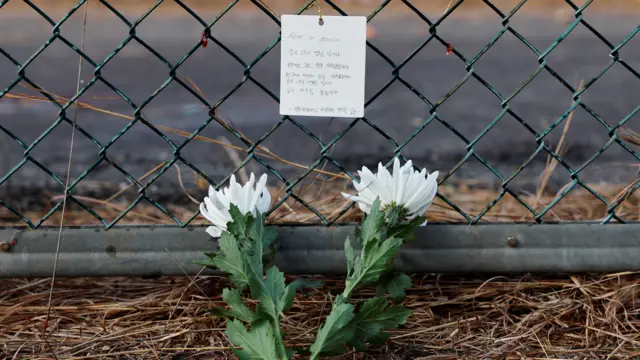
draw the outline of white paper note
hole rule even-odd
[[[356,16],[323,16],[324,23],[320,26],[318,15],[283,15],[281,19],[281,66],[280,115],[296,115],[338,117],[364,117],[366,34],[366,17]]]

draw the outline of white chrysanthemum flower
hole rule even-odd
[[[227,230],[227,225],[232,219],[229,211],[231,203],[236,205],[243,214],[251,213],[254,217],[257,213],[266,213],[271,204],[271,196],[266,186],[267,179],[267,175],[263,173],[254,189],[255,175],[251,173],[249,182],[242,186],[236,182],[235,174],[231,176],[229,186],[219,191],[210,186],[208,196],[204,198],[204,202],[200,204],[200,211],[203,216],[213,224],[205,230],[213,237],[220,237],[223,232]]]
[[[358,191],[357,195],[342,193],[344,197],[358,203],[359,208],[365,213],[369,214],[374,201],[379,198],[381,208],[392,206],[402,206],[406,211],[408,220],[423,215],[431,204],[437,192],[437,185],[438,170],[428,175],[425,168],[420,172],[413,170],[411,160],[401,167],[399,159],[395,157],[393,169],[393,175],[379,162],[378,167],[378,173],[374,174],[366,166],[359,171],[360,181],[353,181],[354,187]]]

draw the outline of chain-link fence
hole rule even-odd
[[[79,1],[56,17],[34,1],[0,0],[0,32],[11,35],[0,41],[0,71],[9,85],[0,84],[0,105],[36,107],[56,119],[42,129],[30,126],[28,135],[19,135],[20,122],[0,110],[0,128],[5,146],[20,150],[18,160],[3,156],[0,205],[30,227],[37,228],[62,210],[65,192],[69,206],[89,214],[109,229],[142,204],[153,207],[182,227],[198,218],[197,210],[178,216],[170,201],[165,204],[154,195],[163,178],[184,174],[169,185],[177,193],[205,191],[204,183],[223,187],[233,172],[240,176],[247,165],[254,172],[267,171],[278,183],[273,212],[297,206],[305,209],[322,224],[340,223],[353,204],[323,209],[316,194],[329,191],[332,181],[354,178],[357,167],[382,161],[388,165],[394,156],[413,159],[432,170],[441,170],[439,181],[444,187],[471,162],[475,164],[471,173],[483,172],[493,179],[498,190],[483,198],[483,205],[471,213],[443,190],[438,194],[439,202],[466,223],[477,223],[506,196],[517,203],[530,215],[523,219],[542,223],[551,220],[554,207],[573,191],[587,192],[597,199],[604,215],[598,221],[605,223],[634,221],[638,211],[632,216],[619,214],[621,205],[632,201],[640,182],[631,179],[623,192],[611,196],[583,179],[589,165],[610,150],[627,157],[629,165],[640,160],[640,155],[621,133],[640,110],[637,90],[640,83],[639,59],[627,60],[623,56],[640,30],[640,25],[617,32],[625,35],[614,41],[600,27],[592,25],[585,14],[595,2],[562,1],[570,16],[552,42],[543,45],[532,32],[513,26],[513,20],[531,1],[514,2],[507,8],[498,1],[479,1],[475,4],[491,14],[491,38],[479,49],[465,49],[447,37],[445,29],[466,1],[453,1],[438,13],[421,10],[417,1],[383,0],[367,11],[370,24],[392,7],[400,7],[421,23],[417,42],[390,56],[373,36],[368,42],[368,76],[373,73],[381,80],[367,95],[365,118],[341,120],[343,127],[328,133],[322,126],[289,116],[277,117],[277,107],[271,107],[270,122],[264,131],[244,132],[233,122],[261,116],[262,102],[278,103],[278,89],[268,84],[277,76],[278,67],[261,68],[268,57],[278,57],[280,37],[240,31],[254,20],[234,20],[238,33],[217,31],[219,24],[240,6],[263,14],[265,30],[279,27],[279,16],[264,0],[232,1],[210,19],[185,1],[161,0],[132,17],[107,0],[90,3],[118,22],[95,31],[112,32],[114,41],[97,44],[85,43],[93,19],[84,15],[86,1]],[[577,29],[590,34],[598,56],[607,62],[590,67],[579,86],[549,60]],[[515,99],[544,75],[561,87],[556,105],[565,108],[541,127],[535,111],[519,111]],[[420,116],[412,121],[413,127],[404,134],[370,119],[370,113],[382,99],[400,93],[411,97],[412,104],[419,101]],[[532,204],[526,192],[514,184],[534,162],[562,168],[564,181],[545,204]],[[459,77],[436,92],[425,91],[410,64],[428,48],[438,50]],[[490,60],[510,54],[493,54],[506,36],[510,47],[519,46],[520,57],[528,59],[527,74],[512,88],[494,85],[501,69],[482,71],[479,64],[491,53]],[[445,108],[456,101],[472,115],[476,103],[455,96],[470,83],[484,92],[481,98],[495,103],[492,117],[461,126],[458,119],[445,116]],[[577,149],[580,154],[567,161],[567,154],[549,139],[559,134],[579,109],[582,123],[580,137],[589,137],[596,133],[607,140],[591,148]],[[35,49],[16,47],[22,56],[13,55],[9,40],[31,30],[14,18],[9,8],[17,3],[39,17],[39,25],[50,32]],[[616,115],[604,115],[587,101],[586,93],[614,71],[618,72],[617,83],[606,82],[609,93],[629,96],[633,108],[616,107]],[[47,176],[41,187],[52,188],[54,202],[43,214],[28,213],[29,203],[14,200],[27,195],[21,180],[11,182],[22,171],[20,179]],[[58,146],[69,146],[69,137],[57,137],[56,132],[70,133],[73,126],[75,146],[67,178],[68,150],[59,161],[66,166],[53,168],[33,153],[54,136]],[[427,152],[422,148],[407,155],[412,144],[423,143],[428,132],[446,138],[446,147],[455,147],[460,155],[450,168],[441,169],[437,149]],[[160,85],[145,81],[147,74],[133,73],[124,65],[113,71],[106,70],[132,47],[138,50],[137,59],[165,76]],[[479,151],[479,144],[494,134],[508,140],[516,130],[529,141],[526,150],[514,150],[523,156],[491,156],[493,138]],[[214,176],[184,154],[193,143],[210,145],[194,151],[228,158]],[[36,79],[44,72],[62,72],[61,67],[79,68],[68,72],[67,96],[50,91]],[[307,164],[280,155],[267,141],[286,128],[275,146],[291,150],[304,140],[311,158]],[[107,196],[90,187],[96,174],[105,172],[107,168],[125,183]],[[140,152],[159,152],[149,144],[160,141],[164,152],[149,157],[160,161],[143,174],[129,170]],[[168,3],[190,21],[189,27],[174,26],[154,16]],[[92,91],[100,87],[101,98],[127,105],[130,116],[91,104]],[[207,55],[210,68],[189,77],[182,72],[192,60],[215,47],[216,56]],[[187,33],[190,40],[173,49],[171,58],[155,45],[177,33]],[[93,123],[82,119],[92,113],[119,118],[110,131],[96,131]],[[152,104],[168,101],[167,92],[178,97],[183,106],[174,114],[159,113]],[[241,41],[240,36],[251,36],[268,41],[247,51],[235,49],[233,40]],[[325,14],[349,15],[341,1],[319,1]],[[158,119],[189,117],[196,113],[201,117],[182,130]],[[62,52],[57,63],[38,63],[38,58],[55,48]],[[218,62],[233,62],[238,75],[228,82]],[[533,108],[545,108],[551,99],[538,89],[532,100]],[[111,205],[111,201],[126,190],[133,194],[126,206]],[[248,86],[263,93],[261,99],[238,95]],[[303,196],[301,188],[310,180],[318,191],[314,196]],[[200,88],[204,82],[214,84],[219,95],[207,96]],[[159,23],[149,38],[140,35],[143,28],[153,22]],[[383,140],[383,146],[362,136],[363,128]],[[244,99],[233,104],[234,116],[230,119],[223,110],[236,97]],[[381,115],[393,120],[403,109],[385,109]],[[315,10],[313,0],[298,8],[298,13]],[[333,151],[339,146],[354,149],[338,157]],[[106,206],[115,216],[108,218],[95,208]],[[72,19],[84,19],[68,32],[65,26]],[[213,127],[223,132],[214,137],[204,134]],[[92,46],[105,51],[97,56],[85,49]],[[500,161],[509,161],[516,166],[503,170]],[[145,88],[132,96],[125,87]],[[115,156],[117,147],[126,145],[127,151]],[[185,190],[185,183],[193,183],[196,190]],[[501,144],[510,155],[512,143]],[[477,36],[470,26],[468,37]],[[437,73],[439,62],[430,63]],[[359,151],[367,146],[381,149]],[[506,123],[512,127],[495,130]],[[515,59],[509,66],[519,66]]]

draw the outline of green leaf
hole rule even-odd
[[[384,222],[384,216],[380,209],[380,202],[379,198],[376,198],[372,205],[371,211],[366,217],[362,225],[361,233],[359,231],[360,237],[360,242],[365,246],[370,242],[375,239],[380,239],[380,230]]]
[[[196,264],[205,266],[211,268],[215,269],[217,267],[213,259],[205,259],[203,260],[194,260],[193,263]]]
[[[225,333],[231,342],[237,347],[242,347],[242,349],[233,349],[233,351],[240,360],[252,360],[256,359],[265,360],[277,360],[276,346],[273,331],[268,322],[259,322],[252,324],[252,330],[250,333],[239,320],[227,321],[227,328]]]
[[[263,267],[267,269],[273,266],[275,261],[275,258],[277,254],[277,246],[275,242],[271,244],[268,247],[263,250],[262,263],[263,261]]]
[[[292,349],[286,349],[286,357],[287,359],[291,359],[295,354],[296,352]]]
[[[217,267],[214,261],[214,259],[217,255],[216,253],[206,252],[203,254],[208,257],[206,258],[208,259],[200,260],[194,260],[193,263],[196,264],[203,265],[207,267],[216,269]]]
[[[230,309],[225,311],[226,315],[249,323],[254,320],[254,314],[249,308],[245,306],[241,298],[239,289],[232,289],[224,288],[222,295],[222,299],[229,305]]]
[[[285,281],[284,274],[279,271],[277,267],[272,267],[267,271],[266,276],[264,282],[266,290],[266,294],[273,299],[275,304],[279,303],[279,299],[285,291]],[[274,309],[278,308],[278,306],[274,306]]]
[[[400,222],[407,212],[406,209],[401,206],[391,206],[387,208],[386,217],[386,222],[388,227],[391,228],[397,226]]]
[[[396,276],[396,273],[392,272],[384,272],[380,277],[377,283],[376,288],[376,296],[379,297],[384,297],[387,291],[387,286],[390,281]]]
[[[355,232],[355,237],[358,244],[362,245],[362,228],[360,227],[356,227]],[[365,219],[366,221],[366,216]]]
[[[219,251],[211,262],[217,268],[224,272],[228,273],[231,281],[240,289],[244,289],[248,284],[248,279],[247,268],[235,237],[230,232],[223,232],[219,241]]]
[[[383,344],[389,339],[391,334],[390,333],[385,331],[381,331],[376,335],[369,338],[368,342],[372,344]]]
[[[311,288],[320,286],[322,283],[318,281],[313,281],[302,279],[297,279],[287,285],[279,301],[279,308],[280,312],[288,311],[291,307],[293,303],[293,300],[297,291],[306,288]]]
[[[386,340],[389,336],[383,331],[389,329],[396,328],[400,325],[405,323],[412,311],[401,306],[388,306],[387,300],[383,297],[375,297],[366,301],[352,320],[349,325],[354,330],[353,337],[348,344],[355,347],[358,351],[362,351],[367,342],[379,343]]]
[[[359,285],[364,285],[377,282],[380,276],[389,266],[397,253],[401,247],[403,243],[402,239],[398,238],[390,238],[380,243],[372,242],[365,245],[361,254],[360,261],[356,262],[353,278],[356,278]]]
[[[229,317],[233,318],[233,316],[228,310],[223,307],[216,307],[215,308],[203,310],[207,313],[216,318],[229,318]]]
[[[347,277],[351,274],[354,269],[356,258],[355,260],[355,255],[354,250],[351,244],[349,237],[348,236],[345,242],[345,253],[347,264]]]
[[[258,309],[259,312],[277,323],[279,318],[280,306],[280,300],[285,290],[285,281],[283,273],[281,272],[274,266],[267,271],[265,279],[263,281],[261,276],[253,271],[250,275],[249,280],[251,295],[253,299],[259,300]]]
[[[251,213],[243,214],[235,204],[231,203],[229,211],[232,219],[227,225],[227,231],[234,235],[238,240],[243,241],[249,238],[249,234],[251,226],[253,222],[253,217]]]
[[[255,268],[264,268],[263,263],[271,263],[275,255],[276,250],[275,241],[278,235],[276,230],[272,227],[268,227],[264,225],[265,218],[264,214],[260,214],[251,225],[251,228],[248,235],[251,242],[249,246],[250,261]]]
[[[415,236],[414,229],[419,228],[426,220],[426,218],[422,216],[418,216],[407,223],[401,224],[394,226],[388,228],[387,235],[389,237],[397,237],[401,238],[406,241],[414,240]]]
[[[233,289],[225,288],[223,291],[222,298],[229,306],[228,310],[222,307],[217,307],[206,311],[215,317],[223,317],[237,319],[245,322],[250,323],[256,319],[255,315],[249,308],[245,306],[241,298],[241,292],[237,289]]]
[[[267,271],[264,278],[252,268],[249,275],[249,285],[252,298],[257,299],[259,303],[256,308],[256,313],[254,322],[266,321],[272,324],[276,343],[278,347],[278,353],[284,357],[286,350],[283,343],[281,332],[279,327],[280,319],[280,299],[285,291],[285,283],[284,274],[274,266]]]
[[[391,299],[395,302],[400,302],[404,300],[405,296],[405,289],[412,287],[412,282],[411,278],[407,275],[403,273],[397,273],[386,279],[383,284],[384,288],[389,292]]]
[[[393,259],[402,245],[403,241],[399,238],[389,238],[383,241],[381,237],[380,229],[384,226],[383,215],[380,211],[379,206],[379,199],[375,200],[370,213],[363,223],[361,235],[362,239],[363,248],[359,258],[354,263],[354,270],[352,276],[348,279],[348,283],[360,285],[370,284],[376,282],[380,276],[390,265]]]
[[[262,241],[263,248],[265,248],[272,244],[276,240],[277,236],[277,232],[274,227],[269,227],[265,225],[265,214],[260,214],[255,220],[252,225],[249,234],[250,238],[256,241]]]
[[[353,305],[346,303],[340,303],[332,308],[331,312],[327,318],[324,325],[319,330],[315,342],[311,345],[310,350],[312,355],[311,358],[314,359],[320,354],[327,353],[338,353],[344,351],[344,346],[354,335],[355,328],[347,326],[354,317],[354,309]]]

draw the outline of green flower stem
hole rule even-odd
[[[279,319],[273,322],[274,335],[278,349],[280,354],[280,358],[283,360],[288,360],[286,348],[284,344],[283,338],[281,332],[279,321]]]
[[[403,206],[394,204],[381,209],[379,198],[373,204],[361,227],[356,230],[356,238],[363,250],[356,256],[349,238],[345,241],[345,254],[347,262],[347,276],[343,292],[333,301],[331,312],[318,332],[316,340],[311,347],[311,360],[319,359],[320,354],[340,351],[341,346],[349,345],[361,350],[369,340],[373,340],[387,328],[394,328],[403,323],[411,312],[400,305],[388,307],[384,292],[389,291],[391,298],[395,301],[404,297],[404,291],[410,284],[410,279],[405,275],[381,281],[381,276],[393,268],[392,262],[398,252],[412,234],[412,230],[423,222],[424,218],[415,218],[406,222],[407,211]],[[360,305],[357,312],[355,306],[349,302],[353,292],[358,286],[374,284],[383,289],[383,296],[377,295]],[[394,281],[391,285],[387,281]]]
[[[344,300],[347,301],[350,299],[351,294],[360,283],[362,279],[362,275],[356,279],[353,279],[347,278],[345,282],[345,288],[342,294]]]
[[[314,353],[310,358],[310,360],[317,360],[319,358],[320,354],[318,353]]]

